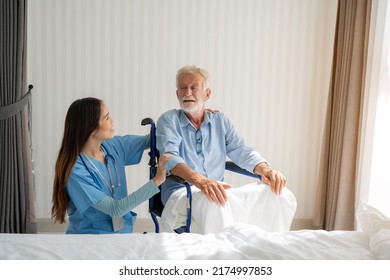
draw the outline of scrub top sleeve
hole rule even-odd
[[[108,195],[102,190],[102,186],[97,185],[91,176],[87,173],[81,172],[83,171],[77,168],[73,170],[68,178],[67,183],[66,190],[69,197],[72,201],[78,211],[82,214],[89,208]]]
[[[147,140],[146,144],[144,149],[146,149],[150,148],[151,144],[151,138],[150,134],[149,134],[145,136]]]
[[[123,157],[125,165],[129,165],[138,164],[141,160],[144,152],[147,148],[149,144],[149,135],[127,135],[123,136],[117,136],[112,139],[111,142],[119,152],[117,153]]]

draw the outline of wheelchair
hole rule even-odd
[[[150,152],[148,153],[150,157],[148,165],[149,165],[149,179],[153,179],[157,171],[157,160],[159,157],[159,152],[156,147],[156,134],[155,136],[156,127],[155,122],[150,118],[144,118],[141,122],[142,126],[150,125]],[[160,228],[158,218],[160,218],[163,212],[164,206],[161,200],[161,191],[149,199],[148,210],[150,214],[154,224],[156,233],[160,233]],[[190,232],[192,209],[192,194],[190,185],[179,177],[175,176],[175,180],[178,180],[186,186],[187,195],[186,212],[186,225],[183,227],[175,230],[175,232],[180,234],[184,232],[188,233]],[[261,180],[261,176],[252,173],[246,170],[241,168],[231,161],[227,161],[225,164],[225,170],[251,177]]]

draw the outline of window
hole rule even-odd
[[[361,172],[363,173],[363,179],[360,184],[360,199],[365,201],[377,208],[388,216],[390,216],[390,125],[390,23],[390,4],[385,0],[373,1],[373,9],[376,4],[376,16],[373,21],[374,27],[373,38],[371,46],[372,55],[371,60],[371,68],[366,72],[370,72],[368,82],[370,84],[367,96],[371,101],[373,105],[367,109],[367,119],[365,133],[370,135],[363,136],[366,155],[363,155],[363,160],[368,159],[368,164],[362,164]],[[367,150],[371,151],[371,155],[367,155]],[[370,66],[370,57],[368,63]]]

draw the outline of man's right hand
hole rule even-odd
[[[206,178],[204,178],[195,184],[196,188],[197,187],[205,194],[209,201],[211,201],[221,205],[225,204],[228,198],[225,190],[231,188],[232,186],[223,182],[218,181]]]
[[[228,198],[225,190],[231,188],[232,186],[223,182],[215,180],[209,179],[193,170],[183,163],[178,163],[171,171],[172,174],[177,176],[192,184],[201,190],[205,194],[209,201],[215,202],[220,205],[224,205]]]

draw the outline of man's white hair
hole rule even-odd
[[[209,73],[205,70],[194,65],[186,65],[178,70],[176,76],[176,88],[179,89],[179,82],[182,75],[187,74],[199,74],[204,78],[203,85],[203,90],[205,90],[209,88],[210,84],[209,77]]]

